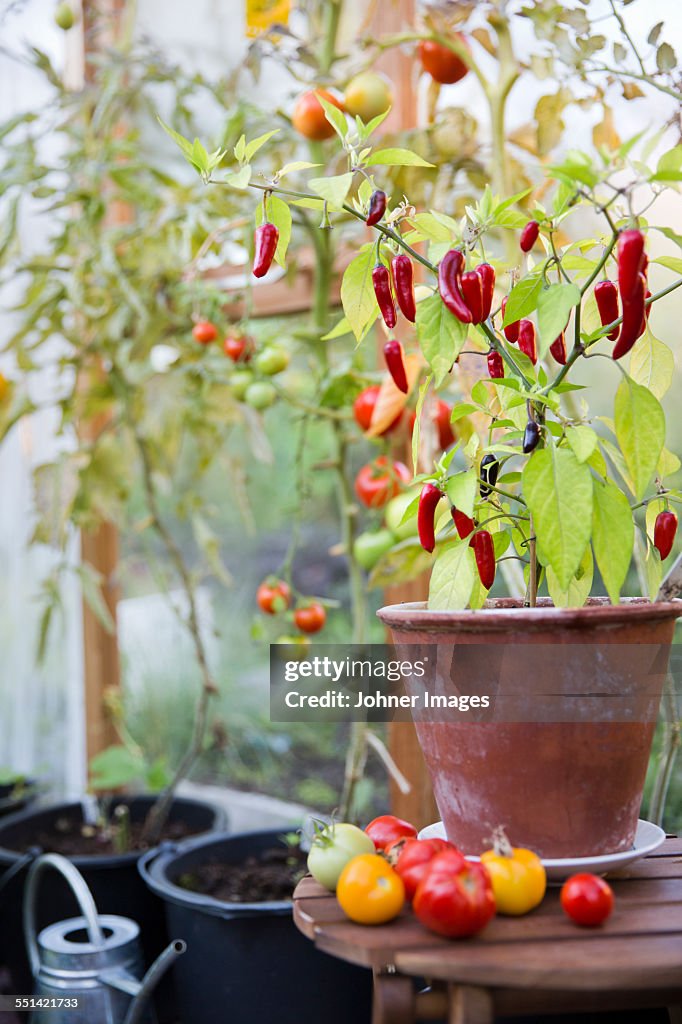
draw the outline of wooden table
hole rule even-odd
[[[609,877],[617,899],[611,918],[599,929],[580,929],[569,921],[559,907],[559,887],[550,887],[540,908],[522,918],[497,917],[474,939],[446,940],[426,931],[407,908],[388,925],[367,927],[354,924],[344,916],[335,898],[308,876],[299,883],[294,895],[294,921],[321,951],[372,969],[374,976],[373,1024],[411,1024],[418,1020],[445,1020],[450,1024],[490,1024],[496,1015],[572,1013],[668,1006],[671,1022],[682,1023],[682,839],[670,837],[656,853]]]

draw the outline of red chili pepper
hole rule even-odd
[[[522,229],[519,242],[521,250],[525,253],[529,252],[535,244],[539,235],[539,225],[537,221],[531,219]]]
[[[617,248],[618,282],[621,302],[625,304],[638,290],[638,274],[642,271],[644,255],[644,236],[639,230],[631,229],[621,232],[618,239]]]
[[[565,365],[567,357],[564,331],[559,335],[555,340],[550,347],[550,351],[555,360],[561,365]]]
[[[467,306],[471,313],[471,322],[477,324],[481,322],[483,318],[483,300],[482,281],[479,275],[474,271],[469,271],[461,275],[461,288],[463,296]]]
[[[635,285],[628,298],[624,300],[622,292],[621,297],[623,309],[620,335],[613,349],[612,356],[614,360],[618,360],[632,348],[642,331],[642,326],[646,324],[644,303],[645,297],[645,282],[644,275],[638,273]]]
[[[618,319],[619,315],[617,289],[614,283],[609,280],[603,280],[596,285],[594,292],[602,326],[606,326]],[[608,334],[608,338],[613,341],[617,340],[619,333],[619,328],[618,326]]]
[[[370,197],[368,212],[366,223],[367,226],[373,226],[381,220],[386,210],[387,200],[386,194],[381,190],[375,190]]]
[[[660,511],[656,518],[654,528],[654,546],[658,549],[661,559],[664,560],[668,557],[672,548],[676,533],[678,522],[676,514],[670,511]]]
[[[645,300],[644,315],[638,337],[639,337],[645,332],[649,318],[651,308],[651,304],[646,305],[646,301],[652,296],[650,289],[646,288],[645,295]],[[642,274],[644,278],[646,283],[646,275]]]
[[[265,222],[256,229],[254,237],[255,252],[252,273],[258,278],[263,277],[269,270],[275,255],[279,238],[278,228],[270,222]]]
[[[413,279],[413,267],[411,259],[405,254],[401,253],[393,257],[391,264],[397,301],[401,311],[407,320],[414,323],[416,319],[416,310]]]
[[[451,514],[460,539],[464,539],[470,535],[475,529],[475,523],[473,519],[454,507],[453,505],[451,509]]]
[[[540,428],[537,422],[531,419],[528,422],[525,429],[522,449],[524,454],[528,454],[536,448],[540,439]]]
[[[387,368],[397,388],[406,395],[409,391],[409,386],[404,363],[404,354],[402,345],[398,340],[392,339],[385,343],[383,350],[385,360]]]
[[[439,292],[446,307],[463,323],[472,323],[472,314],[464,299],[461,289],[461,276],[465,260],[461,250],[452,249],[445,254],[438,267],[438,282]]]
[[[514,322],[504,327],[503,328],[503,332],[507,340],[514,344],[518,342],[519,328],[520,321],[514,321]],[[501,308],[502,316],[504,320],[504,317],[508,299],[508,296],[505,296],[502,301]]]
[[[487,355],[488,376],[493,379],[499,379],[504,378],[504,363],[502,355],[498,351],[491,349]]]
[[[475,273],[481,278],[482,292],[482,321],[487,320],[490,315],[494,295],[495,277],[495,270],[489,263],[481,263],[475,269]]]
[[[377,263],[372,272],[372,278],[376,299],[382,316],[387,327],[391,329],[395,327],[397,319],[395,306],[391,288],[390,274],[388,268],[381,263]]]
[[[472,544],[477,568],[482,585],[487,591],[492,587],[495,577],[496,566],[493,540],[489,530],[479,530],[474,536]]]
[[[432,483],[426,482],[423,487],[420,496],[418,508],[418,533],[421,546],[429,553],[433,551],[435,546],[435,536],[434,525],[436,508],[443,494],[439,488]]]
[[[519,336],[518,341],[519,349],[527,355],[533,364],[536,364],[537,360],[536,331],[534,323],[526,318],[519,321]]]

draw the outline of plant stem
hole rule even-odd
[[[663,695],[663,701],[665,717],[662,748],[659,757],[659,761],[649,804],[649,818],[657,825],[662,826],[664,816],[666,799],[682,738],[681,733],[682,724],[680,717],[675,695],[672,675],[669,671],[666,678]]]

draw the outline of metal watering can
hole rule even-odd
[[[86,881],[70,861],[58,854],[45,854],[35,861],[28,874],[23,909],[24,931],[31,968],[35,981],[35,998],[63,999],[62,1006],[51,1010],[49,1024],[153,1024],[154,1014],[148,1007],[149,997],[165,972],[186,948],[184,941],[173,941],[157,958],[144,976],[138,925],[130,919],[113,915],[99,915]],[[58,871],[69,885],[83,915],[52,924],[36,935],[36,898],[40,879],[48,868]],[[37,1010],[30,1016],[30,1024],[43,1022],[43,1011]]]

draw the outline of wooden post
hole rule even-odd
[[[431,785],[413,724],[409,722],[394,722],[388,726],[388,743],[391,754],[411,785],[411,792],[403,794],[395,783],[391,781],[391,807],[393,812],[420,827],[437,820],[438,816]],[[391,79],[394,96],[393,108],[385,123],[387,130],[397,131],[410,129],[416,125],[418,113],[414,55],[397,47],[383,52],[376,65]],[[396,0],[392,3],[375,3],[368,24],[370,33],[380,36],[398,33],[415,24],[415,0]],[[386,603],[423,600],[427,593],[427,579],[423,577],[409,583],[389,588],[385,593]],[[402,457],[410,457],[406,449]],[[406,448],[410,443],[409,438],[405,443]]]
[[[119,557],[119,543],[118,532],[112,523],[103,523],[96,531],[81,533],[81,560],[91,565],[102,576],[102,595],[114,625],[113,631],[108,631],[93,613],[87,603],[83,601],[83,628],[87,762],[118,739],[111,716],[107,713],[106,692],[120,688],[120,662],[116,624],[116,613],[119,591],[117,576]],[[87,83],[92,77],[91,57],[112,41],[119,27],[126,0],[82,0],[83,31],[82,80]],[[80,437],[86,441],[95,439],[106,424],[106,420],[99,418],[79,424]],[[129,219],[130,211],[113,203],[107,217],[107,223],[122,223]],[[90,375],[84,376],[81,385],[85,389],[92,385],[100,371],[96,367]]]

